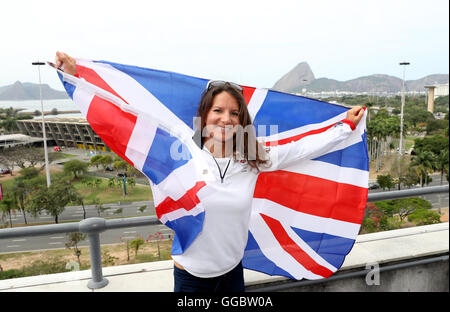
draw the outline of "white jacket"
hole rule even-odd
[[[217,164],[209,151],[204,147],[203,152],[207,154],[208,165],[217,179],[199,191],[198,196],[205,208],[205,216],[202,230],[183,254],[172,255],[173,259],[187,270],[192,275],[203,278],[220,276],[230,271],[237,266],[242,259],[247,242],[250,213],[255,186],[259,173],[256,169],[252,169],[248,164],[228,158],[216,158]],[[305,137],[298,141],[271,147],[269,153],[270,161],[268,165],[259,165],[260,172],[278,170],[302,159],[313,159],[326,153],[349,136],[352,131],[351,127],[345,123],[339,123],[326,131]],[[222,176],[229,161],[230,163],[222,183],[217,165],[221,167]]]

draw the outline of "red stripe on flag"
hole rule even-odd
[[[336,124],[335,122],[334,124],[318,129],[316,129],[297,135],[275,141],[269,141],[265,142],[266,147],[267,146],[273,146],[282,145],[300,140],[304,137],[311,135],[317,134],[323,132],[327,130]]]
[[[128,104],[122,97],[118,94],[92,69],[84,66],[78,65],[76,65],[77,69],[77,73],[79,77],[83,78],[88,82],[106,91],[107,91],[123,100],[124,102]]]
[[[248,105],[254,92],[256,88],[252,87],[242,86],[243,90],[243,95],[247,104]]]
[[[135,125],[137,117],[132,114],[123,111],[115,105],[95,95],[91,102],[86,118],[93,130],[104,142],[111,149],[122,158],[132,165],[134,165],[132,161],[128,159],[125,155],[128,143]]]
[[[155,209],[158,218],[165,214],[182,208],[188,211],[196,207],[200,202],[200,200],[197,195],[198,191],[206,185],[205,181],[200,181],[195,184],[195,186],[190,189],[179,199],[175,201],[169,197],[165,198]]]
[[[323,277],[327,277],[332,276],[333,272],[327,268],[319,264],[295,243],[285,230],[279,221],[268,216],[263,214],[260,214],[283,249],[288,253],[298,262],[306,269],[315,274]]]
[[[367,188],[364,188],[356,186],[292,172],[279,170],[272,172],[264,172],[259,175],[255,188],[254,198],[267,199],[283,206],[300,212],[322,217],[360,224],[362,221],[367,200]]]

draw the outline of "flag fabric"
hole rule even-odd
[[[202,151],[194,141],[196,111],[209,80],[170,72],[108,62],[77,59],[77,77],[58,71],[61,80],[67,92],[95,131],[109,148],[148,177],[153,193],[156,213],[161,222],[175,231],[171,254],[182,254],[201,232],[205,214],[203,205],[196,194],[200,191],[208,192],[207,183],[213,180]],[[296,279],[316,279],[330,276],[339,269],[354,243],[360,228],[367,199],[368,179],[368,158],[364,117],[349,137],[326,154],[311,160],[303,160],[279,171],[260,173],[254,192],[248,239],[243,262],[245,268],[273,275],[281,275]],[[258,137],[268,148],[298,140],[326,130],[344,119],[348,108],[305,97],[264,89],[242,86],[244,95]],[[267,125],[277,125],[268,130]]]

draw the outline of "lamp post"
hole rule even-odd
[[[404,66],[403,71],[402,93],[401,98],[401,110],[400,119],[401,117],[400,124],[400,134],[399,153],[401,155],[403,155],[402,147],[403,145],[403,138],[402,140],[403,134],[403,115],[405,100],[405,71],[406,65],[408,65],[411,63],[407,62],[402,62],[398,65]]]
[[[43,103],[42,96],[42,89],[41,80],[40,69],[40,65],[45,65],[45,63],[43,62],[33,62],[32,65],[37,65],[38,67],[39,78],[40,98],[41,103],[42,121],[43,136],[44,144],[45,165],[46,169],[47,187],[50,187],[51,182],[50,178],[50,174],[48,160],[48,153],[47,148],[46,133],[44,115]]]

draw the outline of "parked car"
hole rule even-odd
[[[11,172],[9,169],[1,168],[0,169],[0,174],[10,174]]]
[[[376,182],[369,182],[368,187],[368,189],[373,190],[371,189],[376,189],[380,188],[379,184]]]
[[[52,149],[57,152],[61,151],[61,148],[58,146],[56,146]]]
[[[104,168],[106,169],[104,170],[109,171],[114,171],[114,169],[110,166],[108,166]]]

